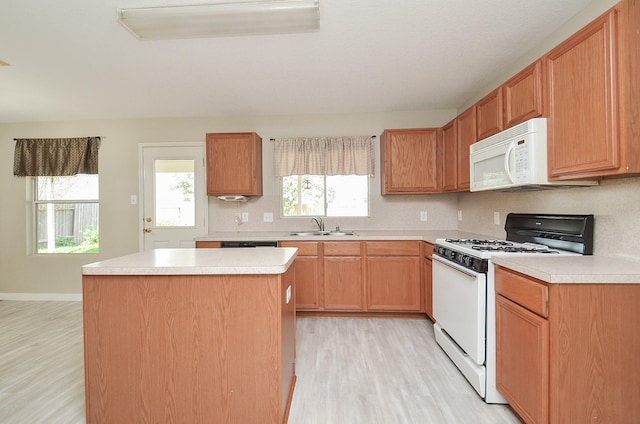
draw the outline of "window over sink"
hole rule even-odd
[[[287,217],[325,216],[338,217],[366,217],[369,213],[369,176],[363,175],[336,175],[332,176],[318,175],[293,175],[281,177],[281,194],[282,216]]]

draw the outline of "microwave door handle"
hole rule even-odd
[[[509,164],[509,160],[512,153],[515,147],[514,144],[509,144],[509,146],[505,154],[504,159],[504,170],[511,182],[515,182],[515,177],[511,172]]]

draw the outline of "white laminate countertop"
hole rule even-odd
[[[364,241],[377,240],[422,240],[427,242],[434,243],[437,238],[462,238],[493,239],[496,237],[490,237],[485,235],[454,230],[429,230],[425,231],[415,230],[354,230],[355,235],[329,235],[307,236],[297,236],[291,235],[291,232],[286,230],[281,230],[277,231],[255,231],[233,232],[218,232],[195,238],[194,241],[306,241],[333,241],[340,240],[349,241],[360,240]]]
[[[157,249],[133,254],[84,265],[82,269],[83,275],[220,275],[249,274],[283,274],[293,262],[297,254],[297,248],[256,247],[252,248],[218,249],[187,248],[173,249]]]
[[[511,256],[492,256],[491,261],[496,264],[549,283],[558,284],[640,284],[640,262],[620,258],[599,256],[547,256],[541,257],[537,255],[535,257]]]

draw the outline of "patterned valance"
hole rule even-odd
[[[98,152],[100,144],[100,137],[85,137],[79,138],[35,139],[15,139],[14,176],[70,176],[78,174],[98,174]]]
[[[295,175],[373,175],[375,170],[374,143],[372,136],[344,136],[342,137],[318,137],[312,138],[304,137],[275,139],[274,158],[274,172],[276,177]]]

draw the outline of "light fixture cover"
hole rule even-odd
[[[138,8],[118,8],[117,13],[119,22],[138,38],[143,40],[160,39],[198,38],[232,36],[270,34],[281,34],[319,31],[319,0],[271,0],[269,1],[251,1],[228,3],[216,3],[196,5]]]

